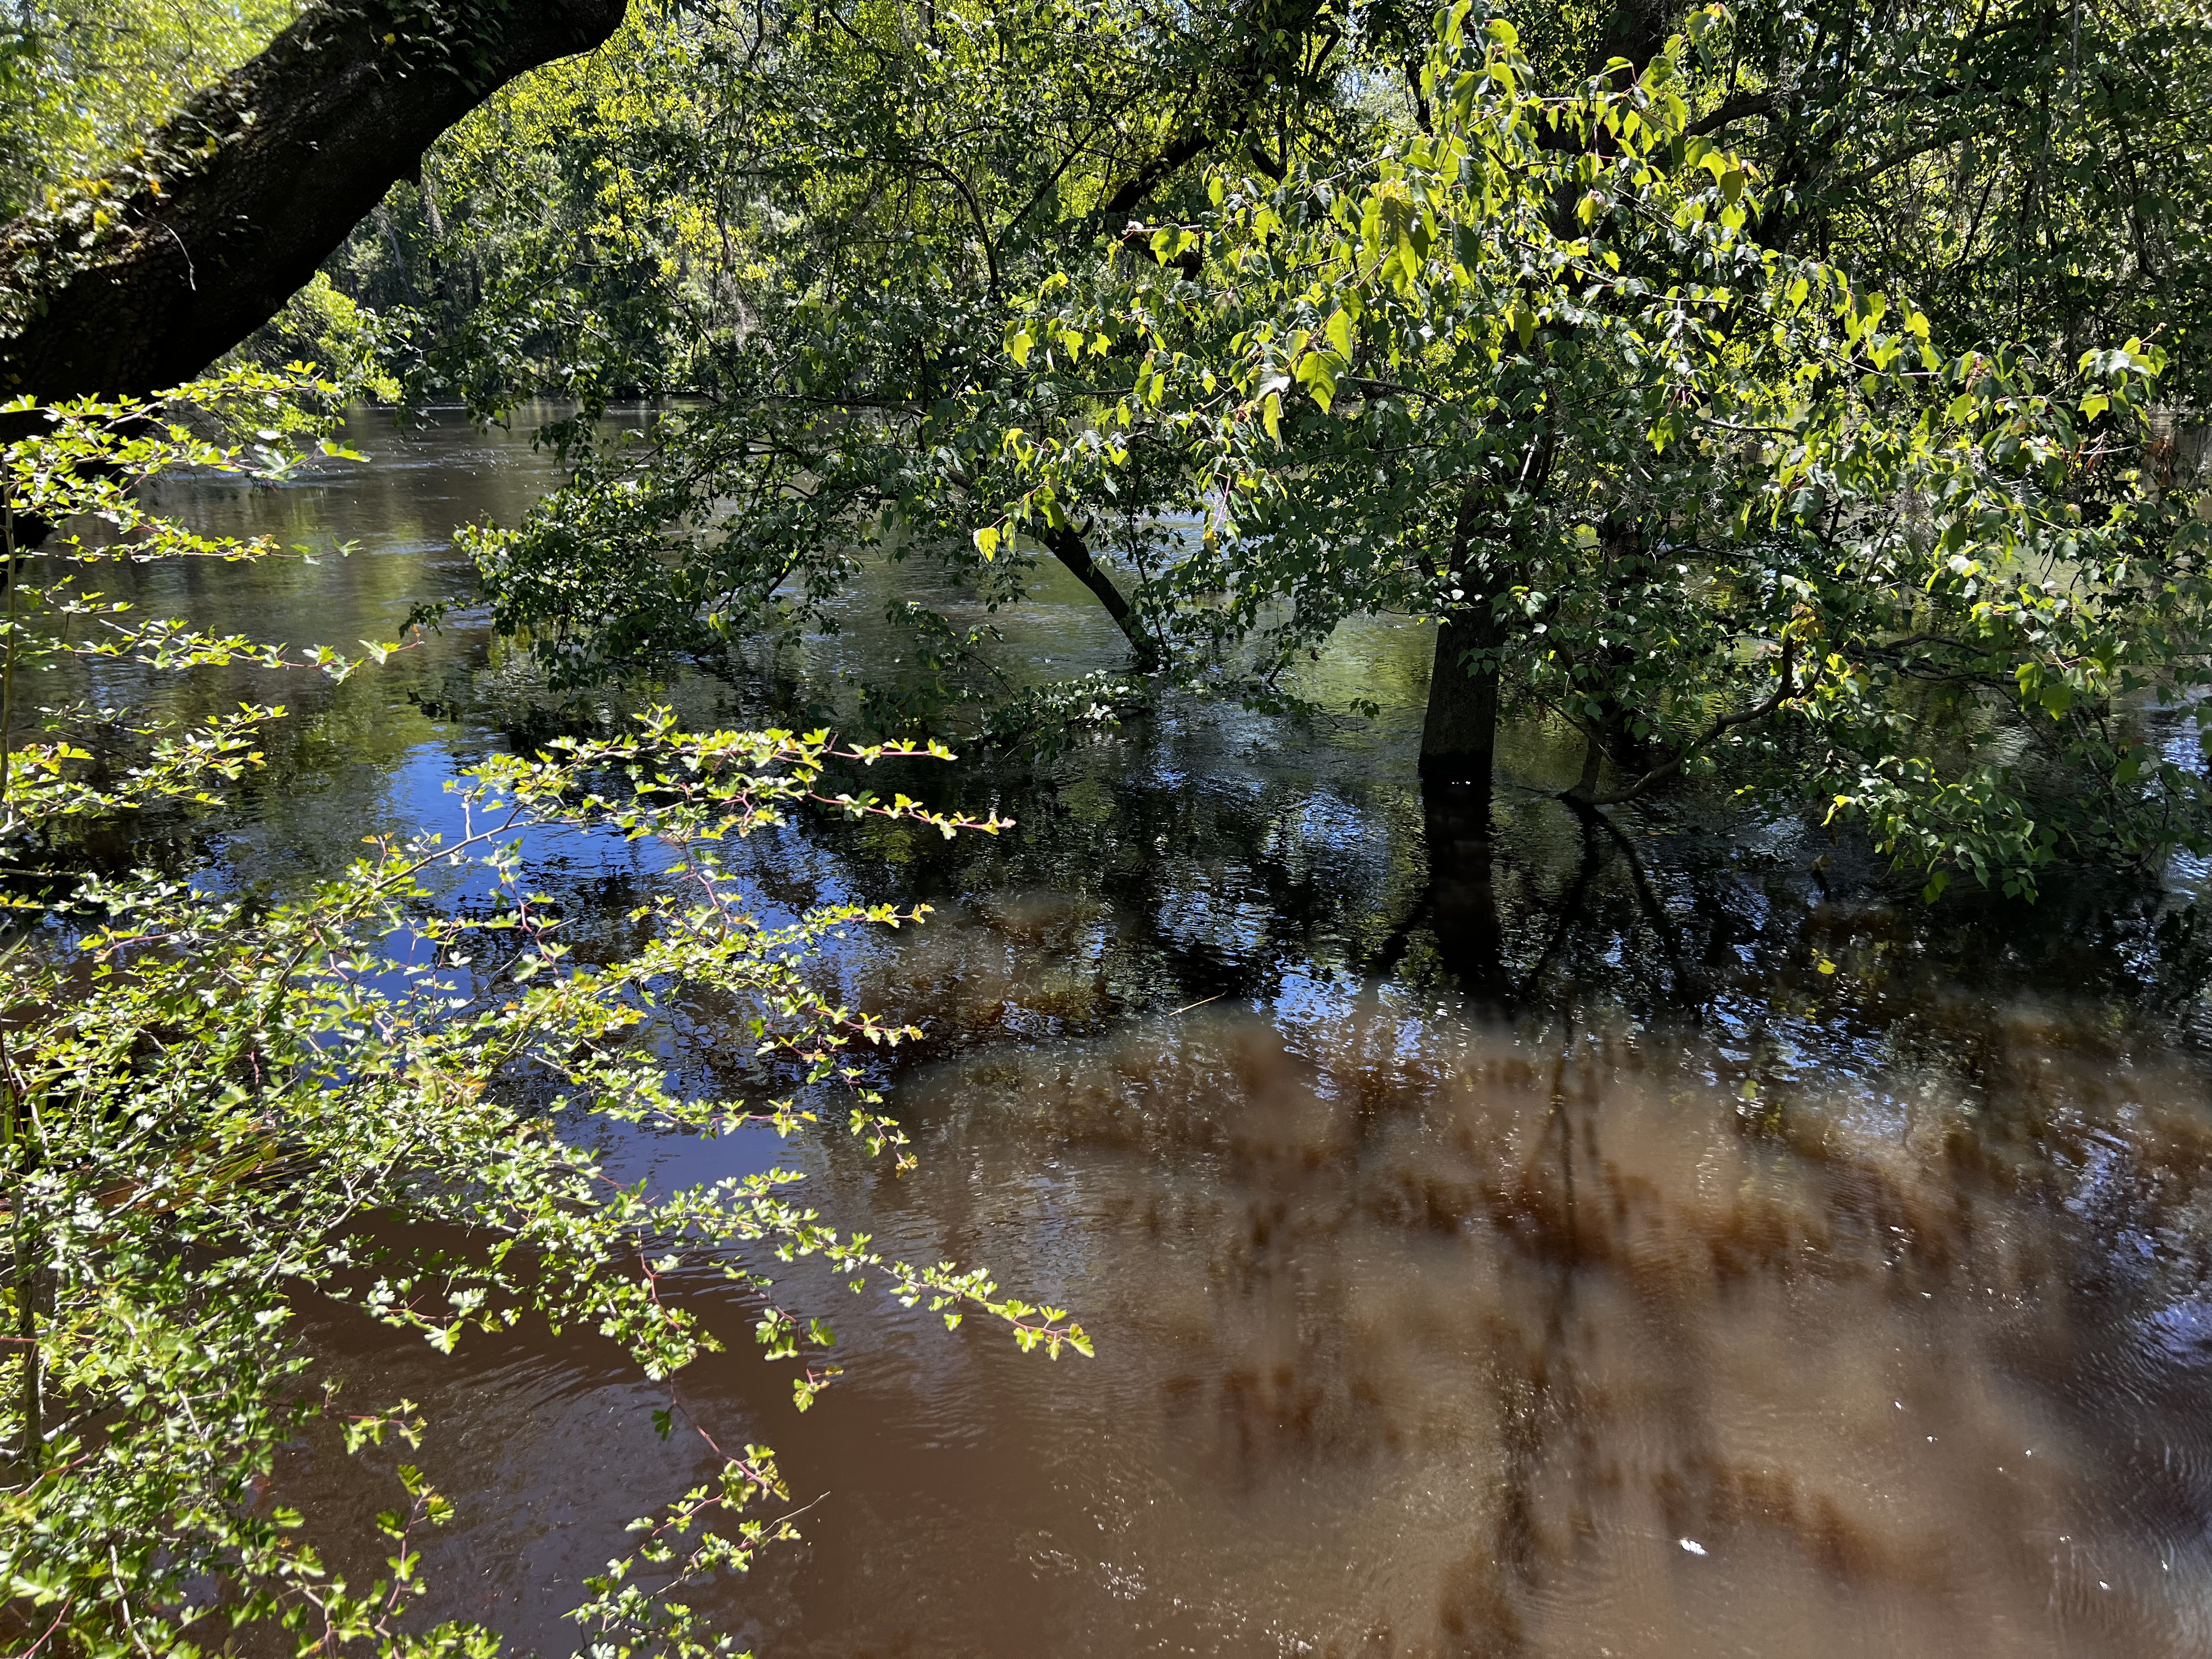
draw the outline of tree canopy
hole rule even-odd
[[[2099,13],[1850,3],[1733,13],[1717,7],[1401,18],[1385,12],[905,8],[641,15],[609,58],[495,101],[464,129],[415,204],[416,255],[394,216],[349,249],[362,289],[453,258],[473,273],[421,297],[415,374],[494,410],[547,385],[574,392],[580,413],[550,432],[573,467],[571,487],[475,546],[500,621],[567,684],[822,624],[864,558],[936,561],[993,608],[1018,602],[1044,558],[1079,575],[1126,637],[1133,674],[1267,701],[1346,617],[1401,613],[1439,625],[1424,770],[1486,778],[1501,708],[1540,710],[1588,733],[1583,802],[1640,794],[1714,768],[1860,822],[1936,892],[1958,872],[2019,892],[2053,859],[2158,858],[2203,836],[2193,760],[2154,755],[2144,712],[2192,697],[2202,656],[2198,538],[2169,435],[2203,373],[2192,329],[2205,19],[2184,6]],[[1009,701],[991,680],[987,636],[905,605],[934,684],[869,690],[880,730],[953,719],[1014,732],[1101,708],[1090,684]],[[644,389],[690,393],[641,440],[593,425],[606,398]]]
[[[1822,260],[1770,247],[1757,232],[1771,217],[1743,159],[1693,132],[1680,40],[1619,91],[1535,92],[1514,29],[1498,20],[1474,37],[1455,19],[1425,76],[1434,126],[1382,159],[1364,189],[1306,175],[1275,186],[1216,179],[1218,207],[1120,280],[1046,283],[1007,349],[1051,363],[1078,422],[1005,441],[1033,483],[978,540],[988,554],[1013,529],[1110,500],[1209,516],[1147,590],[1158,623],[1196,651],[1257,641],[1264,664],[1287,663],[1357,612],[1389,608],[1454,619],[1437,672],[1498,679],[1587,732],[1583,801],[1626,800],[1729,752],[1736,772],[1869,820],[1880,847],[1942,887],[1955,871],[2021,892],[2051,856],[2154,856],[2203,836],[2198,773],[2159,757],[2128,714],[2142,696],[2189,698],[2204,664],[2203,536],[2189,503],[2166,501],[2142,471],[2162,351],[2136,340],[2059,362],[2021,348],[1940,353],[1929,319]],[[2079,814],[2027,804],[2037,766],[2078,770],[2110,786]],[[1486,733],[1447,740],[1432,710],[1431,758],[1471,751],[1487,771]],[[1185,247],[1206,251],[1189,275],[1172,262]]]
[[[519,526],[483,527],[471,542],[501,629],[527,642],[557,688],[678,656],[712,663],[830,621],[865,561],[930,561],[991,612],[1021,601],[1046,559],[1080,579],[1126,640],[1129,677],[1012,694],[992,665],[989,631],[896,602],[928,677],[863,689],[877,730],[963,729],[1044,738],[1146,681],[1281,702],[1291,668],[1349,617],[1401,613],[1438,626],[1424,771],[1486,778],[1501,709],[1540,710],[1588,735],[1583,802],[1641,793],[1721,764],[1863,821],[1935,890],[1958,871],[2020,891],[2054,858],[2155,857],[2201,839],[2192,761],[2153,754],[2145,710],[2192,697],[2200,655],[2196,529],[2172,435],[2200,399],[2201,173],[2211,35],[2201,8],[1821,3],[1788,7],[1340,12],[1323,0],[812,7],[722,0],[502,24],[413,23],[393,75],[421,137],[478,103],[416,166],[362,166],[280,257],[264,233],[231,290],[196,282],[191,228],[282,154],[281,120],[223,129],[264,104],[313,121],[310,83],[377,52],[313,11],[118,161],[114,183],[57,195],[12,231],[21,301],[6,372],[86,389],[139,389],[243,336],[354,226],[259,358],[310,345],[356,386],[462,398],[488,416],[554,392],[575,410],[549,429],[571,481]],[[201,40],[116,12],[106,39],[137,43],[111,80],[118,109],[148,107],[178,76],[236,55],[246,21]],[[56,13],[24,34],[15,87],[33,88],[94,35]],[[49,96],[20,94],[15,120],[54,157],[94,152]],[[644,434],[601,423],[612,400],[675,395]],[[125,271],[166,321],[107,329]],[[612,31],[606,48],[515,82],[516,68]],[[380,156],[385,146],[315,131],[313,147]]]
[[[441,132],[507,80],[548,61],[599,45],[622,21],[624,0],[541,0],[519,6],[331,3],[307,8],[252,57],[199,88],[142,138],[125,137],[145,115],[145,88],[128,75],[104,88],[97,73],[88,77],[85,104],[113,111],[115,142],[56,137],[35,165],[47,172],[92,161],[92,176],[54,178],[0,233],[0,397],[139,396],[187,380],[269,320]],[[72,34],[32,11],[9,59],[18,80],[50,79],[90,30]],[[252,30],[242,17],[207,58],[155,67],[154,94],[202,65],[221,64]],[[51,102],[32,94],[10,109],[34,141]]]

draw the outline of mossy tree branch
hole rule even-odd
[[[201,93],[106,178],[67,192],[0,230],[0,397],[137,396],[189,380],[270,318],[401,177],[414,176],[423,151],[442,131],[507,82],[544,63],[599,46],[623,21],[624,0],[326,0],[312,7],[256,58]]]

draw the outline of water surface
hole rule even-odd
[[[2201,1655],[2212,1642],[2212,1222],[2203,933],[2183,870],[2158,880],[2066,880],[2033,910],[1966,896],[1930,911],[1891,890],[1863,849],[1789,816],[1751,821],[1692,799],[1589,819],[1543,796],[1573,771],[1540,728],[1516,728],[1494,804],[1423,797],[1412,773],[1430,635],[1382,622],[1350,630],[1307,685],[1380,700],[1381,718],[1306,725],[1176,699],[1038,766],[989,757],[901,776],[938,805],[1009,812],[1019,827],[999,841],[811,824],[757,845],[766,902],[921,898],[930,925],[850,943],[821,972],[929,1036],[884,1082],[921,1159],[902,1180],[848,1147],[617,1139],[620,1165],[670,1183],[791,1159],[826,1215],[908,1256],[988,1263],[1005,1287],[1073,1308],[1099,1344],[1096,1361],[1018,1355],[1011,1342],[792,1276],[838,1319],[844,1377],[806,1416],[791,1410],[789,1373],[750,1352],[744,1306],[714,1308],[732,1348],[681,1375],[674,1437],[652,1432],[669,1398],[594,1338],[525,1331],[441,1357],[331,1310],[311,1322],[360,1402],[405,1394],[433,1420],[421,1461],[462,1511],[433,1546],[427,1614],[482,1617],[527,1646],[568,1651],[560,1613],[642,1515],[713,1466],[705,1439],[777,1448],[808,1540],[698,1598],[767,1655]],[[176,696],[287,700],[290,732],[235,820],[178,831],[230,881],[290,883],[342,867],[366,829],[448,823],[445,783],[473,758],[556,726],[525,661],[489,642],[450,530],[479,514],[513,520],[550,475],[521,436],[362,424],[373,464],[274,491],[175,486],[203,525],[357,547],[347,559],[149,581],[146,597],[297,641],[390,638],[420,599],[458,601],[442,633],[338,689],[208,675]],[[585,712],[665,696],[701,721],[849,698],[840,676],[901,654],[887,612],[912,595],[959,603],[924,566],[876,564],[839,620],[754,677],[682,675]],[[1120,668],[1119,638],[1073,580],[1043,569],[1031,602],[997,616],[1008,672],[1031,679]],[[532,848],[583,941],[611,943],[653,866],[619,842],[569,836]],[[302,1508],[361,1520],[394,1500],[378,1474],[310,1448],[286,1477]],[[742,1084],[741,1043],[702,1015],[667,1036],[671,1060],[699,1088]],[[374,1549],[334,1527],[332,1553],[373,1563]]]

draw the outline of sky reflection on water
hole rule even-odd
[[[896,787],[1020,822],[1001,842],[812,823],[750,844],[764,905],[918,897],[939,908],[928,927],[853,940],[821,964],[858,1001],[930,1034],[884,1079],[923,1164],[903,1181],[843,1146],[616,1136],[619,1167],[666,1184],[790,1160],[825,1213],[916,1256],[988,1262],[1004,1285],[1076,1308],[1101,1354],[1059,1363],[793,1274],[839,1316],[847,1376],[804,1419],[731,1304],[714,1313],[732,1348],[678,1379],[683,1410],[724,1443],[773,1443],[808,1510],[805,1543],[710,1597],[765,1654],[2197,1654],[2212,1650],[2212,1211],[2203,929],[2179,898],[2118,883],[2069,882],[2031,912],[1966,897],[1930,913],[1888,892],[1863,852],[1786,817],[1747,824],[1693,799],[1588,823],[1537,792],[1564,765],[1540,728],[1516,729],[1495,812],[1471,829],[1411,776],[1427,635],[1370,623],[1315,672],[1383,700],[1380,719],[1305,729],[1237,710],[1176,702],[1037,768],[985,759],[901,772]],[[270,525],[291,541],[359,539],[353,558],[145,592],[293,640],[390,637],[418,599],[465,601],[427,646],[337,689],[204,677],[186,698],[280,696],[298,711],[269,775],[204,845],[226,880],[287,882],[343,866],[365,827],[451,827],[447,781],[473,759],[538,731],[528,672],[486,642],[449,530],[483,511],[512,520],[549,474],[524,440],[446,426],[417,435],[365,425],[373,465],[272,494],[180,487],[207,528]],[[641,1515],[708,1466],[697,1439],[656,1440],[648,1415],[666,1401],[592,1337],[475,1339],[449,1360],[329,1313],[313,1329],[364,1397],[423,1401],[434,1426],[422,1458],[464,1516],[431,1549],[434,1613],[483,1617],[529,1644],[566,1650],[558,1613]],[[612,836],[533,842],[533,878],[566,904],[584,951],[611,949],[655,862]],[[1118,667],[1116,637],[1080,592],[1040,576],[1038,602],[998,618],[1025,674]],[[835,634],[811,638],[787,680],[834,702],[839,672],[895,653],[881,615],[915,571],[873,567]],[[692,1087],[741,1086],[748,1075],[708,1011],[690,1011],[663,1048]],[[365,1517],[391,1495],[318,1449],[286,1477],[301,1498]],[[686,677],[658,689],[697,721],[758,717],[760,690]]]

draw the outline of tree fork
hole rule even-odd
[[[282,33],[261,54],[197,95],[109,178],[0,229],[0,397],[143,396],[191,379],[271,318],[399,179],[416,175],[422,154],[439,135],[507,82],[538,65],[600,46],[623,21],[628,0],[514,0],[507,6],[409,8],[387,0],[322,0]]]

